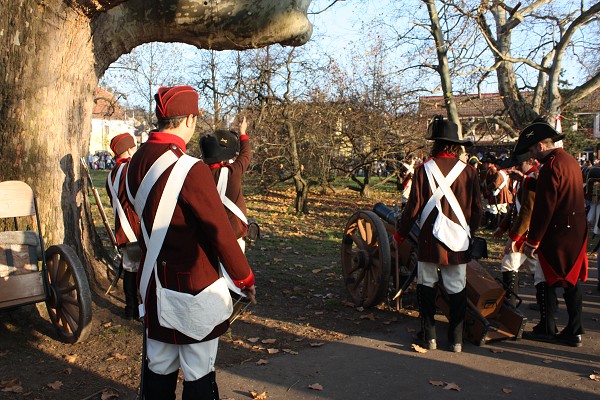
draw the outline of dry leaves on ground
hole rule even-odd
[[[432,386],[441,387],[445,390],[448,390],[461,391],[461,387],[455,383],[448,383],[443,381],[439,381],[431,380],[429,382]]]
[[[5,381],[0,381],[0,387],[2,392],[22,393],[23,392],[23,388],[21,385],[20,381],[16,379]]]
[[[415,352],[422,353],[427,353],[428,351],[428,350],[416,344],[412,344],[411,347]]]
[[[259,393],[252,391],[250,391],[250,394],[253,399],[258,400],[262,400],[267,399],[267,393],[265,392]]]
[[[308,388],[314,390],[322,391],[323,390],[323,386],[318,383],[313,383],[315,384],[308,385]]]
[[[48,387],[54,390],[59,390],[63,385],[63,383],[62,382],[57,380],[57,381],[52,382],[47,384]]]

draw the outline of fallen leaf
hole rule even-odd
[[[427,353],[428,350],[416,344],[412,344],[411,348],[417,352],[420,353]]]
[[[279,349],[272,348],[268,348],[270,349],[267,349],[268,354],[275,354],[279,353]]]
[[[503,388],[502,390],[505,394],[509,394],[512,393],[512,389],[510,388]]]
[[[362,307],[356,307],[356,310],[360,312],[364,311],[364,307],[360,306]]]
[[[434,386],[441,387],[443,387],[445,384],[445,382],[441,381],[436,381],[430,380],[429,383]]]
[[[54,390],[59,390],[63,385],[63,383],[62,382],[57,380],[58,381],[52,382],[47,384],[47,386]]]
[[[106,323],[105,323],[101,326],[104,328],[108,328],[112,326],[112,322],[108,322]]]
[[[0,357],[2,357],[8,354],[10,352],[8,351],[1,351],[0,353]]]
[[[448,383],[443,389],[445,390],[449,390],[460,391],[461,389],[461,387],[454,383]]]
[[[491,349],[489,350],[493,353],[503,353],[504,351],[500,349]]]
[[[312,342],[314,343],[310,343],[310,347],[320,347],[324,345],[324,343],[322,342]]]
[[[261,343],[266,344],[272,344],[276,342],[278,340],[276,339],[265,339],[261,341]]]
[[[600,375],[592,374],[588,377],[592,380],[599,381],[600,381]]]
[[[20,382],[16,379],[12,379],[14,380],[4,381],[0,381],[0,387],[2,392],[22,393],[23,389]]]
[[[364,315],[362,315],[360,317],[360,319],[364,319],[373,320],[375,319],[375,315],[372,313]]]
[[[257,337],[254,338],[248,338],[247,341],[251,343],[255,343],[259,341],[261,339]]]
[[[299,354],[298,352],[291,349],[282,349],[282,351],[288,354],[294,355],[298,355]]]
[[[313,268],[312,273],[317,274],[317,273],[321,272],[321,269],[314,269]]]
[[[265,365],[269,364],[269,361],[268,361],[264,359],[259,359],[256,363],[256,365]]]
[[[118,393],[109,389],[104,389],[101,395],[101,400],[107,400],[117,398],[119,397]]]
[[[72,368],[66,368],[65,373],[66,371],[67,375],[71,375],[72,373]]]
[[[263,400],[267,398],[267,396],[266,392],[259,393],[252,391],[250,391],[250,395],[251,395],[253,399],[258,400]]]
[[[547,364],[553,363],[552,362],[552,360],[546,359],[541,362]]]
[[[70,363],[74,363],[76,360],[78,356],[77,354],[72,354],[74,355],[67,355],[65,356],[65,360]]]
[[[316,316],[320,316],[324,315],[324,312],[322,311],[317,311],[313,314]]]
[[[313,383],[315,384],[308,385],[308,387],[309,389],[322,391],[323,390],[323,386],[318,383]]]

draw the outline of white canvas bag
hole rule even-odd
[[[181,188],[189,170],[199,160],[183,154],[175,163],[164,190],[156,213],[151,235],[148,235],[142,220],[142,229],[148,250],[144,264],[140,285],[142,299],[145,300],[150,277],[153,270],[156,282],[157,312],[159,324],[165,328],[174,329],[196,340],[202,340],[218,325],[228,319],[233,311],[233,303],[225,280],[222,276],[212,284],[196,295],[175,291],[162,287],[157,272],[156,261],[168,229]],[[155,174],[156,178],[145,183],[145,177],[142,183],[146,187],[138,189],[138,193],[145,193],[139,201],[136,196],[135,203],[136,210],[143,210],[147,196],[151,188],[161,174]],[[145,315],[145,308],[142,303],[140,307],[140,315]],[[172,165],[172,160],[164,161],[167,166]],[[167,169],[163,166],[162,170]]]
[[[459,161],[453,168],[445,178],[436,163],[432,160],[424,165],[428,180],[433,194],[424,208],[421,218],[421,225],[428,217],[434,207],[438,209],[438,214],[432,228],[432,234],[451,250],[456,252],[468,250],[470,243],[470,229],[465,219],[462,209],[450,187],[466,166],[467,165]],[[460,224],[455,223],[442,212],[440,201],[444,196],[447,200],[452,210],[459,220]]]

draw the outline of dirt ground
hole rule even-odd
[[[390,326],[412,322],[416,319],[414,291],[409,291],[403,299],[401,312],[395,309],[395,302],[368,309],[355,308],[350,301],[343,283],[340,259],[340,239],[347,219],[360,208],[370,209],[376,201],[360,199],[351,192],[314,196],[311,206],[313,212],[302,219],[290,213],[291,192],[272,192],[268,195],[248,195],[250,213],[260,222],[262,238],[246,252],[257,277],[257,304],[250,307],[232,326],[229,332],[222,337],[216,366],[221,369],[259,363],[284,354],[294,354],[354,335],[389,330]],[[107,296],[98,290],[93,296],[93,326],[89,338],[82,343],[74,345],[60,343],[47,317],[44,303],[0,312],[0,399],[61,399],[66,400],[133,399],[139,382],[142,344],[142,327],[140,322],[122,319],[123,296],[120,285]],[[492,244],[490,258],[486,265],[493,274],[499,274],[497,267],[498,251]]]

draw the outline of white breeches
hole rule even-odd
[[[194,381],[201,378],[211,372],[215,370],[214,366],[218,348],[218,338],[213,339],[208,341],[185,345],[179,345],[162,342],[147,338],[147,356],[149,369],[156,374],[167,375],[176,371],[181,367],[185,381]]]
[[[439,281],[438,272],[438,268],[440,270],[444,286],[444,287],[449,294],[455,294],[461,292],[466,286],[466,264],[445,265],[441,266],[439,264],[419,261],[418,264],[418,270],[417,283],[430,287],[433,287]]]

